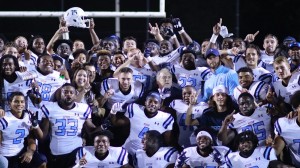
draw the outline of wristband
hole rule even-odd
[[[216,43],[216,41],[218,37],[218,35],[212,34],[212,38],[211,36],[210,41],[212,43]]]
[[[181,28],[183,29],[177,32],[180,34],[181,34],[185,32],[184,28]]]
[[[178,37],[174,34],[175,35],[171,36],[171,39],[174,39]]]

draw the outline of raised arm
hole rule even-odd
[[[100,44],[100,40],[96,33],[94,29],[95,27],[95,23],[93,18],[91,18],[90,21],[90,26],[89,30],[93,45],[96,46],[94,45],[99,45]]]
[[[228,129],[228,125],[234,121],[234,117],[233,116],[235,111],[232,112],[232,113],[225,118],[223,122],[220,131],[219,129],[218,138],[221,142],[222,140],[222,145],[226,145],[228,144],[234,139],[235,135],[234,131],[230,129]]]

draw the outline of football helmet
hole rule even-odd
[[[83,10],[81,8],[77,7],[73,7],[69,9],[64,13],[64,20],[66,21],[66,25],[69,26],[77,27],[82,28],[89,28],[90,24],[90,19],[85,18],[87,17],[87,16]]]

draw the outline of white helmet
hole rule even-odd
[[[64,13],[64,20],[66,21],[66,25],[69,26],[84,28],[89,28],[90,24],[90,19],[86,19],[87,15],[85,13],[81,8],[77,7],[73,7],[69,9]]]

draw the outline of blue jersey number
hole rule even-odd
[[[149,132],[149,128],[148,127],[144,127],[139,134],[138,137],[142,139],[144,135],[148,130]]]
[[[13,144],[18,144],[22,142],[22,139],[24,139],[25,133],[25,129],[18,129],[15,131],[15,135],[16,134],[20,135],[18,137],[13,139]]]
[[[242,130],[243,132],[247,130],[249,130],[253,132],[257,135],[258,140],[265,140],[266,138],[266,130],[263,128],[259,128],[259,126],[264,126],[264,122],[262,121],[255,123],[254,124],[243,127]]]
[[[133,75],[133,80],[135,81],[139,81],[144,84],[145,88],[147,88],[147,90],[150,85],[150,76],[146,75]]]
[[[41,94],[43,102],[44,101],[48,101],[50,100],[50,96],[52,95],[50,95],[52,87],[50,84],[43,84],[39,82],[38,84],[41,89]]]
[[[78,125],[78,120],[76,119],[56,119],[56,123],[54,124],[58,124],[60,125],[56,128],[59,130],[55,131],[55,135],[60,136],[65,136],[67,133],[67,136],[75,136],[77,135]],[[70,131],[67,131],[66,128],[67,124],[70,128]]]
[[[181,82],[180,87],[182,88],[186,86],[186,85],[190,85],[194,87],[196,86],[196,80],[197,79],[193,78],[180,77],[178,81],[180,84]]]
[[[180,118],[179,122],[179,126],[180,126],[184,129],[182,130],[187,130],[188,127],[191,132],[192,130],[193,132],[194,128],[193,126],[188,126],[185,124],[186,114],[183,114]],[[194,115],[195,114],[192,114],[192,119]]]

